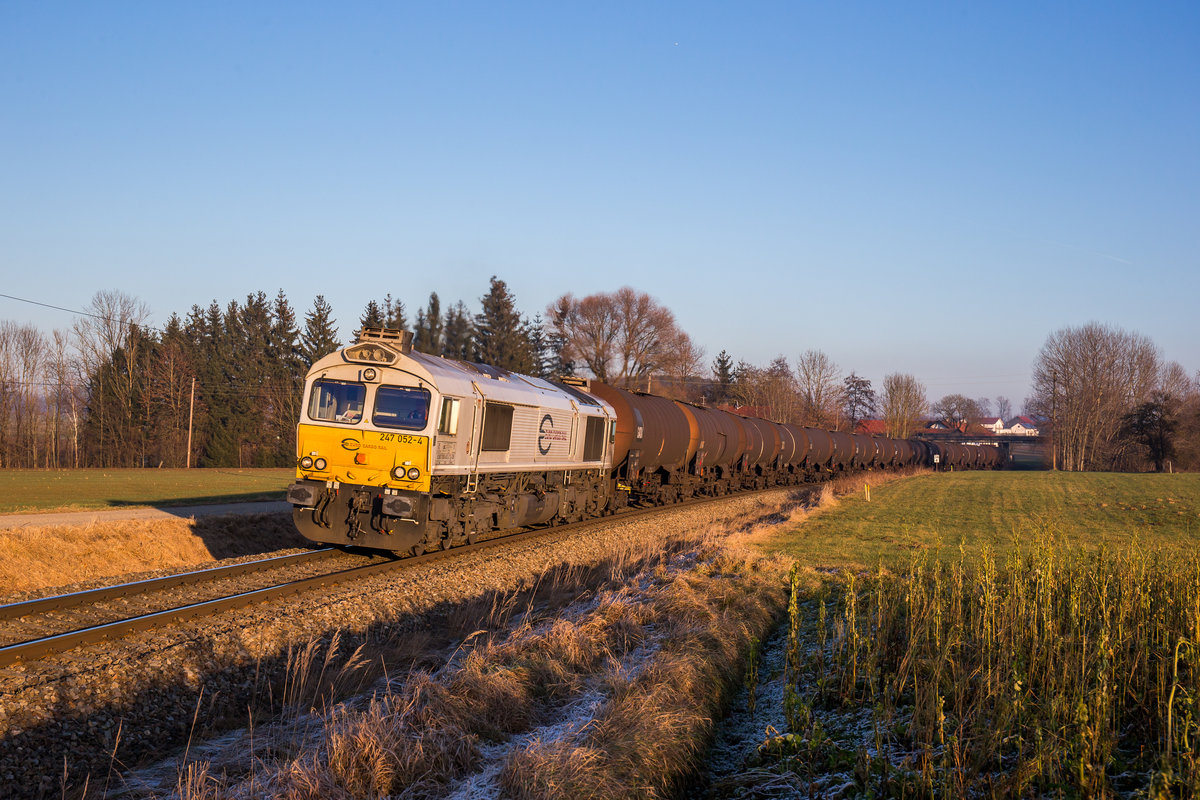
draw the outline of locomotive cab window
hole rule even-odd
[[[413,430],[421,430],[426,427],[431,396],[428,390],[422,388],[391,386],[380,386],[376,393],[372,420],[375,425],[382,427],[399,428]]]
[[[485,404],[483,432],[482,434],[481,451],[503,452],[509,450],[511,437],[513,414],[513,407],[489,402]]]
[[[365,402],[366,388],[364,384],[355,382],[320,379],[314,382],[310,396],[308,415],[312,420],[350,424],[361,422]]]
[[[439,421],[438,432],[450,436],[456,435],[457,431],[460,402],[459,398],[443,397]]]

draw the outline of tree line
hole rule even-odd
[[[313,363],[343,346],[331,305],[319,294],[300,320],[282,289],[272,298],[261,292],[171,315],[161,329],[149,329],[150,310],[141,301],[118,292],[99,292],[70,328],[46,336],[33,327],[0,320],[0,467],[291,466],[304,376]],[[1011,417],[1011,401],[951,394],[931,403],[921,382],[913,374],[886,374],[879,388],[852,370],[847,375],[822,351],[810,349],[790,360],[782,354],[763,367],[735,359],[723,350],[706,366],[703,353],[662,303],[629,287],[579,298],[565,293],[533,317],[522,313],[506,283],[494,276],[474,312],[461,300],[444,308],[436,291],[413,313],[391,294],[366,302],[357,326],[412,330],[415,350],[546,378],[580,373],[615,385],[697,403],[729,406],[777,421],[837,430],[855,430],[864,420],[878,419],[887,436],[908,437],[931,415],[963,429],[982,416]],[[1095,324],[1052,334],[1038,358],[1032,394],[1024,409],[1052,434],[1056,464],[1066,469],[1200,467],[1200,391],[1178,364],[1163,363],[1149,339]]]
[[[1049,335],[1034,364],[1032,392],[1026,406],[1044,421],[1051,445],[1053,466],[1066,471],[1200,469],[1200,373],[1193,379],[1178,362],[1164,360],[1157,346],[1146,336],[1093,321],[1082,326],[1063,328]]]

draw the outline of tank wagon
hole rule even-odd
[[[837,472],[870,468],[891,469],[933,462],[965,469],[1000,465],[989,448],[898,440],[782,424],[581,379],[549,381],[488,366],[413,352],[409,333],[368,327],[347,347],[314,363],[306,378],[297,435],[297,479],[287,490],[297,528],[309,540],[415,554],[475,541],[478,537],[525,526],[565,523],[610,514],[626,506],[676,503],[688,498],[820,480]]]

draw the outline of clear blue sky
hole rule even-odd
[[[283,288],[300,314],[323,292],[348,335],[367,301],[391,291],[414,313],[432,291],[476,309],[493,273],[506,281],[530,317],[565,290],[580,295],[632,285],[667,304],[711,358],[722,349],[756,364],[815,347],[878,384],[888,371],[912,372],[931,394],[1008,395],[1019,409],[1033,359],[1050,331],[1096,319],[1143,333],[1193,373],[1200,363],[1200,3],[1181,3],[712,3],[3,3],[0,17],[0,292],[78,309],[100,289],[118,289],[146,301],[159,324],[172,312]],[[0,318],[65,329],[71,316],[0,298]]]

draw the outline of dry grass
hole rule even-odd
[[[671,796],[694,775],[730,689],[741,676],[751,644],[765,634],[784,607],[784,564],[726,541],[749,532],[728,527],[694,532],[669,543],[642,543],[592,567],[556,566],[523,590],[490,598],[449,623],[463,628],[459,641],[436,669],[414,657],[415,667],[380,684],[371,696],[354,699],[317,714],[301,741],[274,751],[297,753],[254,766],[252,777],[235,786],[201,781],[202,790],[257,797],[326,798],[402,796],[408,798],[443,797],[469,775],[488,784],[489,795],[522,798]],[[316,651],[306,657],[315,663],[322,658]]]
[[[671,797],[693,773],[708,743],[728,688],[740,675],[750,643],[768,630],[780,601],[778,573],[747,552],[707,548],[699,553],[694,569],[668,576],[648,594],[643,626],[659,644],[659,650],[631,673],[617,667],[607,677],[608,699],[584,726],[552,739],[535,738],[509,758],[499,778],[506,795],[531,800],[544,798]]]
[[[288,514],[259,514],[172,520],[136,520],[90,524],[85,526],[48,526],[0,531],[0,596],[117,577],[123,574],[164,569],[186,568],[223,558],[255,554],[305,545],[305,541],[295,530]]]

